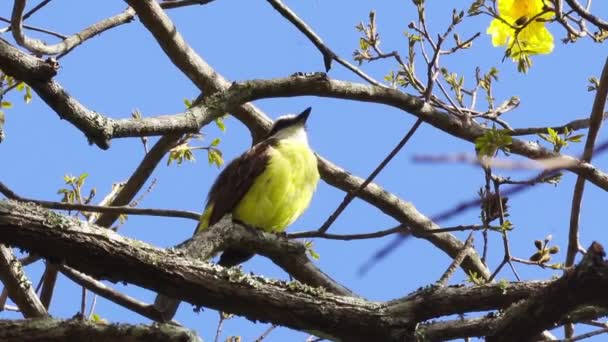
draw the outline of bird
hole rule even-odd
[[[316,156],[309,145],[306,129],[306,123],[311,111],[311,106],[298,114],[289,114],[281,116],[275,121],[265,138],[228,164],[218,176],[209,191],[205,207],[194,235],[206,229],[216,223],[228,213],[232,214],[233,220],[267,232],[281,233],[301,215],[309,205],[316,189],[319,178]],[[180,301],[158,293],[154,306],[160,312],[163,321],[170,321],[176,313]],[[233,267],[250,259],[254,255],[237,248],[225,249],[220,258],[218,264],[225,267]]]

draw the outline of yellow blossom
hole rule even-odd
[[[553,18],[553,12],[547,11],[545,13],[543,0],[497,0],[499,18],[494,18],[486,32],[492,36],[492,42],[494,46],[507,45],[507,56],[512,57],[514,61],[528,60],[528,55],[541,54],[547,54],[552,52],[554,46],[553,37],[545,26],[545,20]]]

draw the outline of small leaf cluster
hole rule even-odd
[[[4,95],[11,89],[16,89],[20,92],[24,92],[23,99],[26,104],[30,103],[32,99],[32,92],[31,87],[23,82],[17,81],[12,77],[2,73],[0,73],[0,130],[4,120],[4,109],[9,109],[13,107],[12,102],[4,99]]]
[[[509,150],[508,146],[512,144],[512,138],[507,132],[498,130],[494,126],[492,129],[488,129],[484,134],[475,139],[475,147],[478,157],[494,157],[499,150],[503,151],[506,154],[508,154]]]
[[[353,54],[354,60],[358,62],[359,65],[361,65],[363,61],[368,61],[372,59],[374,53],[369,49],[373,47],[377,47],[380,43],[380,39],[379,35],[377,31],[376,22],[375,12],[371,11],[369,15],[370,22],[366,25],[361,21],[356,27],[357,31],[361,32],[363,34],[359,39],[359,49],[355,50]]]
[[[92,190],[88,198],[84,199],[82,196],[82,189],[85,183],[86,178],[90,175],[87,173],[82,173],[81,175],[77,176],[67,174],[63,177],[65,184],[69,186],[69,188],[62,188],[57,191],[57,195],[58,194],[64,195],[60,202],[69,203],[76,203],[80,204],[87,203],[91,200],[95,193],[95,189]]]
[[[220,142],[220,138],[215,138],[209,146],[207,150],[208,154],[208,161],[209,165],[216,165],[218,168],[222,166],[224,162],[222,153],[219,149],[215,148]]]
[[[480,70],[478,67],[476,70],[477,85],[486,92],[486,100],[488,104],[489,109],[493,109],[495,100],[492,94],[492,89],[493,81],[498,81],[498,71],[495,67],[491,67],[487,73],[480,75]]]
[[[547,263],[551,260],[551,256],[559,252],[559,246],[553,246],[549,247],[548,244],[552,239],[552,235],[548,235],[544,240],[535,240],[534,244],[537,250],[529,259],[530,261],[535,262],[541,265],[543,265]],[[551,265],[555,268],[559,268],[558,265]]]
[[[470,271],[469,270],[467,279],[466,281],[472,284],[477,285],[482,285],[486,283],[486,282],[485,278],[476,272],[474,271]]]
[[[454,72],[450,73],[446,68],[441,68],[440,71],[443,77],[450,87],[454,94],[458,103],[462,106],[464,106],[463,99],[464,97],[463,92],[464,80],[464,76],[457,77],[459,76]]]
[[[596,77],[590,77],[588,80],[589,84],[587,87],[587,91],[591,92],[592,91],[596,91],[599,87],[599,79]]]
[[[557,131],[549,127],[546,134],[544,133],[539,133],[538,136],[542,139],[548,142],[553,145],[553,152],[560,152],[563,147],[567,147],[570,142],[577,143],[581,142],[581,138],[584,137],[584,134],[573,135],[573,130],[569,130],[567,126],[561,136],[559,134]]]
[[[167,165],[171,165],[174,160],[179,167],[184,161],[195,161],[196,159],[193,152],[195,150],[206,150],[208,158],[209,165],[215,165],[218,167],[222,166],[224,162],[222,152],[217,147],[221,141],[220,138],[215,138],[208,146],[198,147],[190,145],[190,140],[194,138],[198,139],[202,138],[200,134],[190,134],[176,146],[170,150],[169,157],[167,161]]]

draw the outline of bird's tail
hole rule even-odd
[[[164,295],[159,293],[155,299],[154,305],[155,309],[161,313],[161,317],[163,322],[168,322],[172,320],[181,302],[181,301]]]
[[[181,301],[164,295],[159,293],[155,299],[154,306],[161,314],[162,322],[167,322],[172,320],[181,302]],[[254,254],[241,251],[237,249],[227,249],[222,254],[218,263],[221,266],[228,268],[241,264],[251,258]]]

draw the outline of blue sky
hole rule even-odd
[[[61,60],[61,69],[56,79],[87,107],[114,118],[127,118],[136,107],[145,117],[184,111],[183,99],[196,97],[199,91],[174,67],[142,25],[136,20],[92,39]],[[0,157],[3,162],[0,180],[22,196],[58,201],[63,175],[89,173],[85,189],[96,188],[100,200],[115,182],[127,179],[144,155],[139,139],[116,139],[106,152],[88,144],[84,135],[55,114],[35,96],[31,104],[24,105],[16,92],[7,97],[16,104],[6,112],[6,139],[0,146]],[[494,92],[499,103],[513,95],[521,97],[521,106],[504,118],[515,127],[561,124],[588,116],[594,95],[586,90],[588,77],[599,75],[608,49],[584,39],[575,44],[560,44],[564,31],[555,25],[549,27],[557,39],[552,55],[533,57],[534,65],[528,74],[519,74],[511,61],[502,62],[503,48],[493,48],[485,30],[491,20],[486,15],[468,19],[459,30],[461,38],[482,31],[472,49],[442,59],[442,64],[471,82],[476,65],[484,71],[495,65],[501,70]],[[208,63],[229,80],[283,77],[299,72],[323,71],[322,57],[313,45],[264,1],[218,0],[208,5],[172,10],[168,12],[185,38]],[[401,138],[414,122],[413,116],[386,106],[310,97],[264,100],[254,103],[272,117],[313,106],[308,124],[311,144],[318,153],[364,179]],[[390,242],[391,238],[348,242],[315,240],[315,250],[320,254],[319,267],[354,291],[373,301],[398,298],[439,279],[451,260],[424,240],[410,239],[364,276],[357,275],[358,268],[379,248]],[[477,167],[455,164],[423,164],[412,162],[412,156],[473,152],[473,146],[424,124],[407,146],[376,179],[377,183],[411,203],[421,212],[430,217],[474,197],[483,183],[483,172]],[[357,22],[367,21],[369,10],[375,9],[384,50],[406,53],[407,43],[403,33],[417,13],[410,2],[314,1],[285,1],[336,53],[349,60],[358,43]],[[510,219],[517,228],[511,234],[511,252],[516,256],[527,259],[534,251],[533,241],[552,233],[553,243],[565,250],[574,176],[566,173],[560,186],[542,185],[511,199]],[[153,174],[158,183],[140,206],[201,211],[206,193],[220,170],[208,164],[202,152],[195,162],[179,166],[160,164]],[[126,8],[122,1],[54,1],[27,23],[69,34]],[[120,233],[166,248],[188,238],[196,224],[190,220],[130,216]],[[395,225],[394,220],[362,201],[356,199],[332,226],[332,233],[358,233],[375,231]],[[321,182],[309,210],[288,229],[292,232],[318,228],[342,200],[344,193]],[[582,243],[586,247],[594,240],[604,241],[603,191],[588,184],[581,213]],[[246,128],[233,118],[227,118],[225,133],[212,125],[203,129],[206,143],[219,136],[226,161],[236,157],[252,144]],[[61,276],[50,313],[58,317],[72,317],[79,309],[79,288]],[[214,339],[218,315],[211,309],[195,315],[189,305],[182,305],[176,319],[195,330],[206,340]],[[251,342],[268,327],[235,317],[224,324],[222,340],[236,334]],[[95,311],[106,320],[122,322],[148,322],[143,318],[100,298]],[[428,2],[427,17],[432,33],[442,33],[453,10],[443,2]],[[243,267],[258,274],[285,279],[286,275],[268,261],[258,256]],[[517,264],[517,270],[524,279],[548,279],[561,273]],[[397,67],[391,60],[362,65],[363,71],[378,79]],[[271,333],[266,341],[304,340],[308,335],[280,327]],[[479,223],[478,210],[471,210],[444,222],[442,226]],[[491,235],[489,265],[493,269],[504,256],[499,237]],[[112,285],[144,301],[153,301],[154,294],[136,286]],[[330,77],[364,83],[353,74],[334,63]],[[27,269],[30,279],[36,284],[43,266],[39,263]],[[517,179],[525,179],[534,172],[503,171]],[[605,170],[608,158],[604,155],[594,158],[594,164]],[[596,13],[608,13],[608,4],[596,1]],[[0,3],[1,16],[11,17],[8,3]],[[513,274],[505,268],[497,278],[513,280]],[[451,280],[458,284],[467,278],[460,270]],[[564,153],[577,155],[583,146],[571,146]],[[450,5],[466,10],[467,2],[454,0]],[[554,260],[563,261],[566,253],[560,252]],[[19,316],[2,312],[0,318]]]

